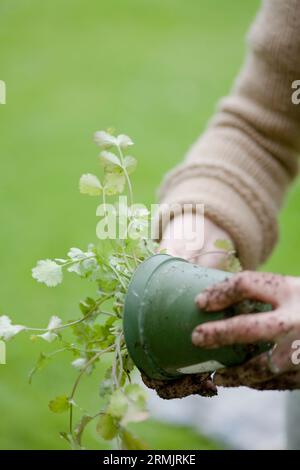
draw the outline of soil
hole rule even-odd
[[[155,389],[159,396],[164,399],[183,398],[192,395],[199,395],[207,397],[211,397],[217,395],[217,388],[211,378],[210,374],[196,374],[186,375],[174,380],[168,381],[150,379],[142,373],[142,379],[146,386],[152,389]]]

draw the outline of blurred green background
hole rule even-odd
[[[93,131],[111,126],[131,136],[136,143],[133,154],[139,159],[139,167],[134,177],[136,201],[149,204],[155,200],[155,191],[164,173],[181,159],[188,147],[203,129],[219,98],[227,93],[243,58],[245,49],[244,36],[259,4],[258,0],[187,0],[50,0],[0,0],[0,78],[7,84],[7,104],[0,107],[1,136],[0,143],[1,282],[0,287],[0,313],[10,315],[19,323],[44,326],[50,315],[57,314],[65,319],[72,317],[77,308],[77,301],[89,292],[90,286],[70,276],[63,285],[55,289],[48,289],[32,280],[30,271],[37,259],[64,255],[70,246],[84,246],[95,238],[95,201],[79,196],[78,179],[83,172],[97,172],[97,150],[92,141]],[[49,399],[70,389],[76,373],[68,366],[69,358],[62,358],[60,363],[53,363],[29,385],[26,377],[40,350],[48,349],[39,343],[31,343],[21,335],[7,346],[8,364],[0,367],[0,449],[53,449],[66,447],[57,434],[66,428],[66,417],[51,415],[47,405]],[[281,241],[266,268],[285,273],[299,274],[300,256],[297,244],[299,228],[297,217],[300,197],[299,183],[291,191],[288,202],[281,216]],[[153,448],[196,449],[220,447],[187,428],[152,421],[135,427]],[[97,381],[99,377],[86,379],[81,398],[91,405],[97,401]],[[93,448],[104,447],[92,426],[86,434],[86,443]]]

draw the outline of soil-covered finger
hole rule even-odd
[[[271,380],[264,382],[257,383],[252,385],[252,388],[263,391],[264,390],[275,390],[279,391],[290,390],[296,390],[300,389],[300,370],[294,370],[277,376]]]
[[[274,376],[273,372],[269,368],[269,358],[268,353],[264,353],[254,358],[242,365],[234,367],[226,368],[217,371],[214,376],[213,381],[217,386],[230,387],[246,386],[251,387],[258,383],[267,381],[272,380]]]
[[[202,309],[208,311],[215,311],[223,309],[233,304],[241,301],[245,299],[252,299],[270,303],[275,306],[279,303],[282,293],[286,287],[287,282],[284,276],[277,275],[270,273],[258,273],[249,271],[245,271],[230,278],[207,289],[197,296],[196,301],[197,305]]]
[[[227,345],[238,344],[249,344],[264,341],[272,342],[281,335],[290,332],[292,325],[288,318],[277,314],[277,312],[269,312],[267,313],[260,313],[243,315],[223,320],[213,321],[201,324],[194,329],[192,336],[192,341],[195,346],[207,348],[216,348]]]

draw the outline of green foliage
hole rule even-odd
[[[97,425],[97,431],[103,439],[107,440],[111,440],[117,436],[118,432],[118,428],[116,419],[110,414],[104,414],[99,417],[99,419]]]
[[[40,353],[40,354],[33,369],[30,371],[28,379],[30,384],[32,382],[33,376],[34,376],[36,372],[41,371],[47,364],[50,359],[49,355],[47,355],[44,353]]]
[[[217,249],[223,252],[225,256],[220,264],[219,268],[229,272],[236,273],[241,271],[242,267],[240,262],[236,255],[236,251],[234,246],[232,242],[230,240],[226,239],[225,239],[216,240],[214,244]]]
[[[123,431],[122,436],[121,434],[122,444],[122,449],[127,450],[143,450],[147,449],[147,446],[145,442],[140,439],[135,436],[135,435],[128,431]]]
[[[124,135],[115,136],[105,131],[100,131],[95,134],[95,142],[101,147],[100,162],[103,169],[103,185],[97,176],[88,173],[81,176],[79,184],[80,193],[102,198],[102,205],[97,208],[96,215],[103,217],[102,221],[108,223],[111,213],[118,221],[124,216],[124,207],[121,203],[108,206],[107,197],[123,193],[126,184],[131,205],[127,209],[126,236],[110,238],[100,236],[97,229],[97,234],[100,239],[96,244],[89,244],[86,251],[72,246],[65,258],[40,260],[32,271],[33,278],[49,287],[54,287],[63,282],[64,273],[71,273],[91,282],[95,285],[95,297],[89,296],[79,302],[80,317],[65,323],[57,316],[52,316],[44,329],[30,328],[20,325],[13,325],[9,317],[5,316],[0,317],[0,336],[6,339],[10,339],[21,331],[34,331],[31,340],[41,339],[49,343],[59,343],[59,348],[47,354],[41,353],[29,376],[30,383],[35,373],[43,369],[53,357],[65,351],[74,356],[70,365],[79,371],[71,392],[56,397],[49,402],[49,409],[54,413],[69,413],[69,431],[60,433],[73,449],[83,448],[82,439],[85,428],[93,419],[98,418],[96,428],[99,435],[105,440],[116,439],[123,449],[143,449],[146,445],[128,430],[128,423],[141,422],[148,418],[145,393],[139,385],[131,383],[131,374],[133,366],[126,349],[123,332],[122,317],[125,297],[131,277],[139,263],[154,253],[155,245],[148,237],[147,230],[149,211],[143,206],[133,204],[133,194],[129,174],[133,172],[136,166],[136,158],[123,154],[133,143],[129,137]],[[100,410],[96,413],[87,412],[75,400],[78,388],[83,376],[92,374],[104,357],[108,355],[110,364],[99,386],[99,394],[103,401]],[[214,246],[226,254],[223,263],[223,268],[229,271],[236,271],[240,268],[232,243],[227,240],[217,240]],[[78,424],[74,426],[74,408],[81,413]],[[116,153],[105,149],[113,149]]]
[[[49,402],[49,408],[52,412],[57,413],[62,413],[68,411],[70,407],[70,402],[68,396],[64,395],[60,396],[58,396],[54,399]]]
[[[230,253],[230,252],[234,251],[234,248],[233,244],[230,240],[226,239],[217,239],[214,244],[216,248],[217,248],[226,252]]]
[[[0,234],[2,250],[1,254],[2,282],[0,286],[3,313],[15,312],[17,323],[38,324],[54,312],[68,319],[76,316],[76,300],[93,294],[93,284],[69,279],[57,291],[34,283],[27,272],[34,259],[64,253],[71,240],[76,247],[92,237],[95,199],[76,196],[77,175],[89,171],[97,175],[97,161],[91,158],[90,131],[100,122],[115,123],[116,127],[135,134],[137,156],[140,152],[137,172],[133,176],[135,198],[150,204],[163,174],[181,160],[187,148],[205,125],[217,100],[226,94],[243,58],[244,52],[244,34],[259,5],[258,0],[217,2],[209,0],[190,0],[188,10],[184,2],[172,1],[125,0],[117,3],[92,0],[87,9],[85,1],[52,2],[3,0],[1,8],[1,78],[7,81],[9,103],[1,108],[1,213],[2,221]],[[28,387],[24,380],[34,355],[38,356],[42,341],[26,342],[25,333],[7,346],[9,364],[1,369],[1,448],[53,448],[65,448],[65,441],[56,436],[66,415],[52,415],[48,410],[49,392],[54,389],[57,394],[66,389],[76,371],[66,367],[67,356],[60,361],[50,362],[47,370],[34,378],[34,387]],[[297,219],[300,196],[298,184],[284,209],[281,227],[281,243],[267,269],[297,275],[300,261]],[[143,427],[143,437],[153,448],[192,449],[207,447],[210,443],[188,430],[149,421],[137,425],[136,434]],[[79,399],[84,403],[92,403],[97,379],[93,376],[83,382]],[[99,448],[110,443],[96,442],[92,422],[84,438],[89,447]],[[98,369],[101,374],[106,367],[103,363]],[[218,66],[225,56],[226,62],[223,67]],[[61,389],[55,390],[55,383],[60,383]]]
[[[98,416],[97,430],[101,437],[106,440],[117,438],[124,448],[141,448],[139,440],[131,435],[127,428],[128,423],[144,421],[148,417],[145,394],[139,385],[131,383],[130,375],[134,365],[128,355],[124,339],[122,320],[124,301],[129,282],[137,266],[153,252],[154,246],[140,229],[148,215],[148,210],[129,207],[128,212],[128,229],[124,238],[101,238],[97,244],[89,244],[86,251],[74,247],[70,249],[65,258],[40,260],[32,271],[33,278],[49,287],[55,287],[63,281],[65,272],[74,274],[93,283],[95,287],[95,297],[90,296],[79,302],[80,317],[64,324],[58,316],[51,316],[47,327],[43,329],[31,328],[20,325],[13,325],[9,317],[5,316],[0,317],[0,335],[7,340],[24,330],[33,331],[32,340],[41,339],[49,343],[59,343],[59,347],[49,354],[41,353],[29,376],[30,383],[35,373],[43,369],[52,357],[66,351],[74,357],[71,366],[78,370],[78,375],[70,393],[58,396],[49,402],[49,409],[54,413],[69,412],[69,431],[60,433],[62,437],[67,440],[72,448],[81,448],[84,428]],[[124,135],[114,136],[108,132],[100,131],[95,134],[95,141],[102,149],[100,161],[104,172],[102,185],[98,177],[89,173],[82,175],[79,184],[80,192],[90,196],[102,197],[101,215],[105,221],[108,217],[108,208],[107,197],[121,193],[127,183],[131,206],[133,201],[133,196],[129,173],[133,172],[136,166],[136,161],[133,157],[124,155],[126,148],[134,144],[131,139]],[[77,390],[83,376],[92,374],[106,354],[109,358],[110,365],[99,387],[99,394],[103,400],[102,408],[95,414],[87,413],[75,401]],[[74,407],[82,413],[79,422],[75,427],[73,421]],[[122,206],[114,205],[114,214],[117,218],[121,216]],[[130,237],[133,226],[135,229],[134,240]],[[118,154],[103,149],[113,148]]]

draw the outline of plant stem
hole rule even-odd
[[[120,283],[124,289],[126,293],[127,287],[123,281],[121,277],[115,268],[111,265],[110,266],[110,267],[117,277]]]
[[[113,297],[113,294],[110,294],[105,297],[100,299],[96,304],[89,312],[89,313],[82,318],[69,323],[65,324],[53,329],[54,332],[73,326],[82,322],[85,320],[96,311],[99,306],[110,298]],[[26,331],[33,331],[46,332],[50,330],[47,328],[38,328],[26,327]]]
[[[122,168],[124,172],[125,177],[127,182],[129,192],[130,202],[131,207],[133,204],[133,192],[131,182],[128,173],[124,164],[124,156],[120,146],[118,145],[117,147],[122,165]]]
[[[103,350],[101,350],[97,353],[91,358],[80,372],[73,386],[70,397],[69,396],[70,405],[69,426],[69,430],[72,435],[73,431],[73,404],[72,402],[74,398],[76,391],[82,377],[88,368],[103,354],[111,351],[115,348],[115,344]]]

